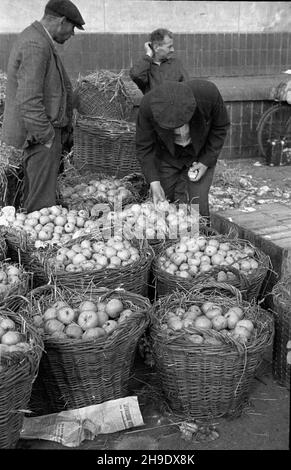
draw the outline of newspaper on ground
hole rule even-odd
[[[113,433],[134,427],[145,425],[144,424],[136,395],[128,397],[112,400],[99,404],[42,416],[34,417],[25,417],[20,436],[21,439],[40,439],[49,440],[60,443],[65,446],[72,447],[78,447],[83,440],[93,440],[97,435]]]

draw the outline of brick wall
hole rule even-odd
[[[248,158],[259,158],[259,150],[257,142],[257,134],[256,130],[260,118],[263,113],[271,104],[267,101],[234,101],[225,103],[229,114],[231,125],[220,157],[225,159]]]
[[[204,34],[175,34],[175,44],[176,52],[188,70],[190,75],[194,77],[235,77],[279,74],[281,71],[291,67],[291,33],[260,33],[238,34],[234,33]],[[132,61],[139,57],[143,52],[143,44],[149,37],[145,34],[134,34],[80,33],[59,49],[60,55],[73,82],[80,74],[84,75],[97,69],[107,69],[119,72],[122,69],[129,69]],[[256,127],[262,113],[271,103],[255,96],[250,99],[233,98],[226,101],[231,123],[231,127],[228,134],[221,157],[226,158],[259,158],[256,134]],[[10,49],[16,37],[16,34],[1,34],[0,39],[0,69],[6,71]]]
[[[291,33],[283,32],[279,33],[247,33],[243,34],[233,33],[201,34],[175,34],[174,38],[175,42],[176,53],[189,71],[190,76],[229,76],[273,74],[290,67],[291,61]],[[146,34],[79,33],[67,43],[59,48],[60,54],[71,78],[77,78],[79,73],[85,74],[97,68],[102,68],[117,71],[130,68],[131,63],[143,53],[143,44],[149,38]],[[13,34],[0,34],[0,69],[6,71],[10,49],[17,35]]]

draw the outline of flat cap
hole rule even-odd
[[[52,13],[58,16],[64,16],[70,21],[79,29],[84,30],[83,26],[85,23],[78,8],[69,0],[49,0],[45,8],[45,14],[49,14]]]
[[[196,108],[196,100],[190,87],[184,82],[178,82],[168,81],[158,86],[151,91],[150,104],[154,120],[158,123],[160,127],[167,129],[171,129],[180,127],[190,121]]]

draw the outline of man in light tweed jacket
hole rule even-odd
[[[56,204],[56,188],[62,150],[62,146],[67,138],[72,122],[73,99],[72,86],[55,47],[55,42],[61,44],[68,40],[74,33],[74,28],[83,29],[84,20],[76,6],[69,0],[49,0],[46,6],[43,18],[27,27],[19,36],[13,46],[9,59],[7,75],[8,76],[2,138],[7,144],[24,150],[23,155],[24,186],[22,207],[28,212],[51,206]]]

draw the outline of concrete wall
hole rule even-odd
[[[177,33],[210,33],[235,32],[239,33],[254,32],[275,32],[290,31],[291,23],[291,2],[274,2],[198,1],[160,1],[138,0],[73,0],[79,8],[86,23],[86,32],[91,33],[147,33],[158,27],[165,26]],[[0,33],[12,33],[20,31],[34,20],[41,18],[47,0],[0,0]]]

